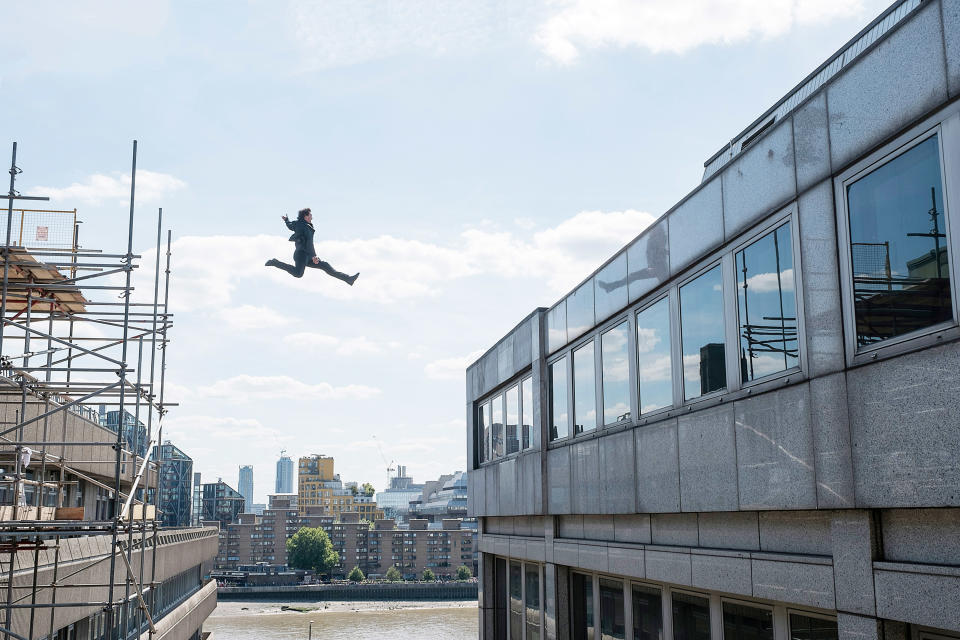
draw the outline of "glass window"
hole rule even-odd
[[[724,602],[722,606],[723,614],[724,640],[773,640],[773,616],[771,610],[748,606],[736,603]]]
[[[670,318],[669,299],[665,298],[637,314],[637,340],[638,362],[639,400],[641,414],[673,405],[672,374],[672,363],[670,337]]]
[[[491,433],[492,433],[491,439],[492,457],[495,459],[504,455],[504,435],[503,412],[503,395],[498,395],[492,401]]]
[[[477,430],[479,439],[478,448],[478,454],[481,463],[490,460],[490,403],[486,402],[480,406],[478,418],[478,426]]]
[[[628,323],[624,322],[604,333],[601,338],[602,378],[603,392],[604,424],[612,424],[630,419],[630,401],[628,347]]]
[[[707,598],[684,593],[674,592],[672,596],[673,626],[673,634],[674,640],[710,640],[710,619],[709,602]]]
[[[721,270],[719,265],[680,288],[681,337],[684,378],[684,399],[689,400],[726,387],[722,278]]]
[[[520,446],[518,425],[519,423],[519,387],[515,386],[506,391],[506,451],[507,455],[514,453],[519,451]]]
[[[527,378],[521,382],[522,410],[522,448],[525,449],[535,446],[535,433],[533,430],[533,404],[534,402],[532,384],[532,378]]]
[[[551,417],[550,440],[568,437],[570,430],[570,418],[568,409],[567,366],[566,356],[550,364],[551,398]]]
[[[594,343],[590,342],[575,351],[573,355],[574,397],[574,435],[594,429],[597,423],[596,406],[595,368]]]
[[[849,216],[854,307],[857,345],[864,346],[938,324],[952,318],[949,267],[938,136],[934,135],[846,187]]]
[[[739,358],[742,382],[746,382],[799,366],[796,308],[790,225],[786,224],[754,242],[736,254],[739,336]]]
[[[591,576],[573,572],[571,579],[571,636],[573,640],[594,640],[594,633],[592,580]]]
[[[541,616],[540,593],[540,568],[536,565],[526,565],[525,570],[525,591],[526,613],[526,640],[539,640],[540,636]]]
[[[606,579],[600,579],[599,593],[600,597],[600,622],[601,640],[625,640],[625,614],[623,582]]]
[[[522,616],[523,612],[522,589],[522,568],[519,562],[510,562],[509,581],[510,617],[510,636],[511,640],[523,640],[523,633]]]
[[[662,640],[663,630],[662,601],[660,589],[643,585],[632,585],[632,595],[634,640]]]
[[[838,628],[836,620],[830,620],[797,614],[791,613],[789,617],[790,623],[790,636],[791,640],[838,640]]]

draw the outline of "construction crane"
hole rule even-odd
[[[391,459],[389,463],[388,463],[383,451],[380,441],[375,434],[372,437],[376,442],[380,456],[386,468],[387,478],[387,483],[385,489],[389,489],[390,486],[391,474],[395,469],[393,465],[395,461]]]

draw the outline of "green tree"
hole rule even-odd
[[[457,569],[456,576],[458,580],[467,580],[472,578],[472,572],[466,565],[462,565]]]
[[[365,577],[363,573],[356,565],[350,572],[347,577],[351,581],[356,583],[364,581]]]
[[[424,570],[422,578],[423,581],[436,581],[436,577],[434,573],[428,568]]]
[[[351,494],[354,496],[358,495],[359,491],[357,486],[354,484],[350,486]]]
[[[339,556],[334,549],[327,533],[320,528],[303,527],[296,532],[286,543],[288,557],[287,561],[291,567],[303,569],[310,569],[319,574],[327,574],[339,561]]]
[[[367,497],[373,497],[375,494],[375,489],[371,483],[365,482],[362,486],[362,490]]]
[[[393,582],[400,581],[402,578],[401,574],[395,566],[390,566],[386,572],[385,577],[387,580]]]

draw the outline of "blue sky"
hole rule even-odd
[[[157,206],[174,232],[172,307],[177,316],[169,358],[170,397],[182,404],[166,419],[166,435],[191,456],[207,481],[220,476],[235,486],[238,464],[254,464],[257,502],[273,489],[274,462],[282,447],[295,456],[314,452],[334,455],[343,479],[386,483],[377,445],[421,481],[465,466],[463,368],[536,306],[548,306],[698,184],[705,161],[888,5],[876,0],[551,0],[541,2],[401,0],[269,1],[237,2],[25,2],[4,9],[12,28],[0,40],[1,142],[19,141],[20,191],[52,195],[52,206],[79,210],[84,245],[123,249],[131,139],[140,140],[136,247],[151,261]],[[362,273],[354,289],[316,272],[297,280],[261,266],[267,257],[287,259],[292,251],[279,215],[313,207],[320,255],[342,270]]]

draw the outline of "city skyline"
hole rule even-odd
[[[388,460],[406,460],[414,476],[431,477],[465,466],[463,368],[534,305],[551,305],[608,256],[699,183],[704,161],[822,61],[889,3],[879,0],[840,0],[830,3],[769,3],[761,10],[742,0],[720,15],[654,2],[650,13],[635,13],[628,3],[604,3],[609,19],[595,23],[583,2],[393,3],[388,16],[367,3],[290,2],[198,5],[158,2],[138,12],[120,2],[62,4],[46,13],[18,4],[7,18],[24,26],[0,44],[9,65],[0,79],[9,96],[4,129],[20,142],[18,190],[49,195],[51,208],[79,209],[81,245],[126,246],[118,223],[128,212],[129,140],[139,139],[135,251],[143,256],[133,297],[149,297],[155,229],[147,220],[161,206],[173,236],[170,303],[176,319],[167,360],[167,399],[180,405],[164,418],[165,435],[191,456],[205,478],[235,478],[237,464],[254,465],[254,502],[265,503],[278,450],[336,455],[343,475],[382,485],[377,442]],[[313,207],[319,254],[339,269],[362,274],[353,288],[316,272],[297,280],[262,265],[270,256],[289,260],[288,232],[279,217]],[[476,309],[477,300],[495,300],[496,313]],[[704,119],[704,96],[717,105]],[[56,34],[41,43],[34,31]]]

